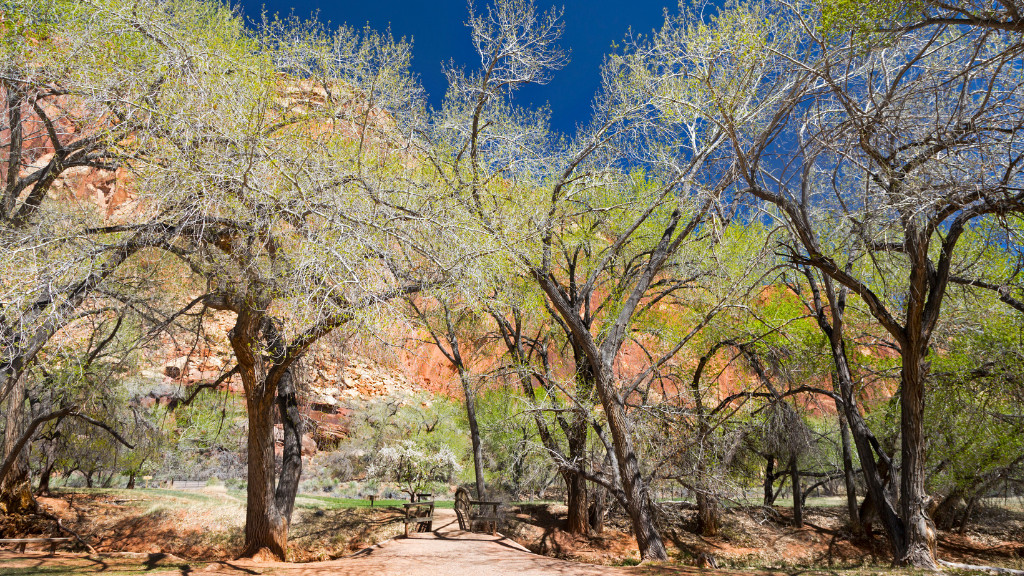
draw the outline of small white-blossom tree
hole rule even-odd
[[[384,447],[375,455],[367,474],[370,478],[398,483],[403,491],[409,494],[411,501],[415,501],[416,494],[432,487],[435,482],[450,482],[455,473],[461,471],[462,467],[452,450],[446,446],[442,446],[433,452],[415,445],[412,441],[405,441],[398,445]]]

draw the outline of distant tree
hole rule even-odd
[[[416,494],[432,488],[437,482],[450,482],[454,474],[461,470],[461,466],[451,449],[443,446],[435,451],[426,451],[416,445],[411,441],[406,441],[394,446],[385,446],[374,455],[367,476],[378,480],[398,482],[409,496],[411,501],[415,501]]]

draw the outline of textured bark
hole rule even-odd
[[[956,525],[957,510],[964,498],[964,490],[960,488],[955,488],[940,501],[933,512],[932,517],[937,527],[947,530],[951,529]]]
[[[286,558],[287,538],[287,521],[277,506],[275,495],[273,422],[266,397],[254,394],[252,400],[247,397],[249,423],[248,446],[248,474],[245,534],[245,542],[242,557],[258,556],[268,552],[275,558],[282,559]]]
[[[4,461],[0,481],[0,508],[9,513],[25,513],[35,511],[36,504],[31,491],[25,433],[27,428],[26,399],[27,385],[24,378],[19,378],[9,394],[6,406],[5,429],[3,448]]]
[[[899,565],[938,569],[934,555],[936,540],[935,528],[928,514],[929,499],[924,487],[925,473],[925,446],[923,417],[924,413],[923,382],[928,368],[922,353],[904,349],[901,385],[901,454],[900,515],[904,521],[906,529],[906,540],[904,549],[896,560]]]
[[[698,528],[699,533],[703,536],[712,537],[718,535],[721,527],[720,522],[721,515],[719,507],[718,498],[704,489],[697,491],[696,496]]]
[[[229,336],[239,367],[239,371],[245,391],[248,421],[247,495],[245,537],[242,557],[260,556],[269,553],[273,558],[282,559],[286,558],[287,536],[287,521],[277,506],[275,484],[275,469],[273,423],[273,412],[276,396],[276,383],[267,380],[267,371],[258,349],[263,320],[255,310],[266,309],[265,305],[239,307],[236,322]]]
[[[294,504],[302,471],[301,440],[303,432],[301,417],[299,411],[292,369],[289,367],[282,371],[277,383],[277,406],[283,428],[283,446],[281,474],[276,487],[275,496],[276,505],[288,524],[290,523],[294,508]]]
[[[625,412],[624,404],[614,387],[614,375],[611,362],[607,362],[598,373],[596,380],[597,390],[605,410],[608,425],[620,470],[622,485],[627,504],[627,509],[638,545],[643,560],[666,560],[668,556],[660,535],[657,531],[654,521],[654,502],[647,483],[641,473],[638,456],[632,441],[632,427]]]
[[[603,487],[599,486],[595,488],[588,511],[589,515],[589,522],[592,533],[597,534],[602,534],[604,530],[604,512],[606,508],[606,491]]]
[[[36,494],[39,495],[49,495],[51,491],[50,486],[50,481],[52,476],[53,468],[54,467],[52,462],[45,465],[40,471]]]
[[[567,532],[574,534],[587,534],[590,526],[588,505],[587,482],[583,475],[574,471],[567,471],[562,474],[567,488],[567,505],[568,509]]]
[[[588,533],[590,524],[589,517],[587,483],[582,469],[586,464],[586,445],[589,426],[589,416],[582,406],[592,406],[594,385],[593,371],[584,354],[577,345],[573,347],[576,370],[576,405],[572,413],[572,420],[564,428],[569,451],[569,460],[573,468],[565,471],[564,476],[567,488],[567,502],[568,512],[567,531],[572,534],[583,535]]]

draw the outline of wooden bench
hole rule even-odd
[[[404,504],[405,512],[405,536],[408,537],[410,532],[410,524],[416,524],[415,531],[422,532],[428,532],[432,530],[432,523],[434,519],[434,512],[435,502],[431,500]]]
[[[499,509],[503,503],[502,501],[494,501],[470,500],[470,505],[479,507],[479,512],[475,514],[471,514],[471,532],[474,526],[481,526],[484,531],[488,525],[491,528],[490,533],[496,536],[498,524],[501,520]]]
[[[71,541],[73,539],[69,537],[57,537],[55,538],[28,538],[6,539],[0,539],[0,544],[14,544],[16,550],[20,553],[25,553],[26,545],[30,543],[50,543],[50,555],[54,554],[57,546],[59,543]]]
[[[500,511],[503,501],[470,500],[468,491],[464,488],[459,488],[456,492],[454,505],[461,531],[477,532],[482,527],[485,531],[489,526],[491,535],[496,535],[498,525],[502,519]],[[472,511],[474,507],[478,508],[477,512]]]

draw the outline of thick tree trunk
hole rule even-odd
[[[654,503],[648,486],[641,473],[638,455],[632,442],[632,430],[622,401],[614,387],[614,374],[611,361],[607,361],[598,372],[596,380],[597,390],[604,408],[619,468],[621,481],[629,515],[642,560],[666,560],[668,556],[660,535],[656,529]]]
[[[283,371],[277,383],[277,406],[283,426],[283,449],[281,474],[276,487],[275,498],[276,504],[285,521],[290,525],[295,500],[302,471],[301,439],[303,432],[301,417],[299,411],[293,373],[290,367]]]
[[[589,524],[587,482],[583,475],[574,471],[568,470],[562,473],[566,483],[568,515],[567,522],[567,531],[572,534],[584,535],[588,533]]]
[[[712,537],[718,535],[721,529],[719,503],[717,497],[705,489],[698,489],[696,493],[696,501],[698,512],[697,516],[699,533],[703,536]]]
[[[964,499],[965,491],[961,488],[955,488],[940,501],[932,514],[932,518],[937,527],[947,530],[951,529],[956,525],[957,512],[957,508]]]
[[[269,556],[283,560],[286,556],[288,524],[277,505],[275,483],[275,462],[273,428],[273,412],[276,396],[276,383],[267,379],[267,371],[258,344],[265,320],[258,311],[266,306],[239,309],[235,325],[229,335],[245,391],[248,421],[247,497],[244,547],[240,557]]]
[[[26,378],[21,377],[14,384],[7,399],[3,448],[4,459],[3,464],[4,474],[0,480],[0,509],[9,513],[27,513],[36,511],[36,504],[31,492],[28,457],[28,450],[22,437],[26,431],[27,417],[25,404],[27,392]]]
[[[798,458],[794,455],[790,457],[789,470],[791,478],[791,484],[793,496],[793,511],[794,515],[793,522],[794,527],[799,528],[803,528],[803,510],[802,493],[800,479],[800,475],[798,467]]]
[[[936,541],[936,533],[928,512],[929,499],[924,487],[925,473],[924,427],[923,420],[924,412],[923,383],[928,368],[923,351],[913,341],[902,350],[903,362],[901,382],[901,454],[900,513],[906,529],[906,540],[904,548],[896,559],[897,564],[938,570],[934,553]]]
[[[586,446],[589,427],[589,415],[583,406],[591,407],[594,402],[594,380],[592,367],[580,347],[573,342],[573,354],[576,371],[576,405],[572,413],[572,420],[565,431],[569,452],[569,460],[577,469],[567,471],[566,475],[568,516],[567,529],[570,534],[586,535],[590,526],[586,482],[582,470],[587,464]]]
[[[40,471],[39,479],[37,487],[36,495],[49,495],[51,491],[50,486],[50,482],[54,465],[52,462],[48,462]]]
[[[265,396],[249,394],[247,389],[247,396],[252,395],[256,398],[247,398],[249,427],[248,440],[248,473],[245,538],[242,557],[258,556],[268,551],[276,560],[286,558],[287,538],[287,521],[278,509],[275,496],[275,468],[272,405]]]
[[[475,478],[477,491],[477,498],[481,500],[487,500],[483,468],[482,445],[479,426],[476,416],[475,395],[470,380],[469,375],[461,365],[458,367],[460,374],[460,381],[462,385],[465,397],[467,416],[470,429]]]

